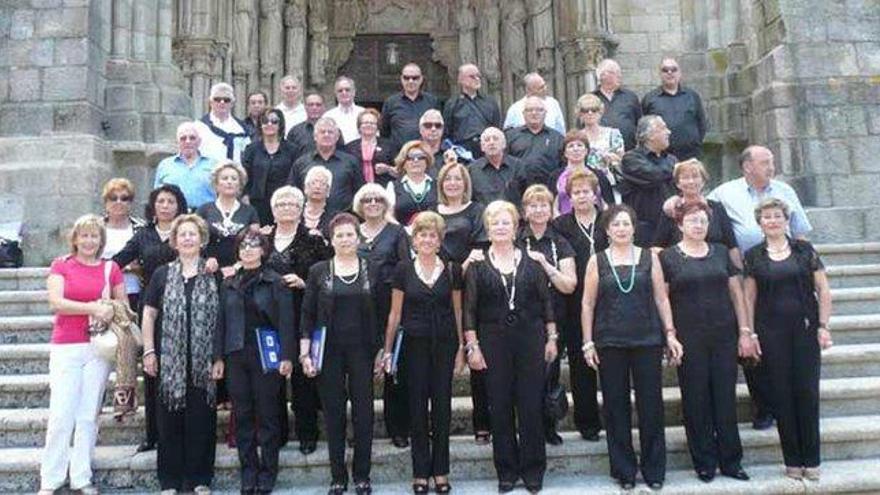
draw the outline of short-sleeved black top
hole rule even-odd
[[[623,286],[628,289],[632,270],[636,270],[634,282],[631,292],[625,293],[619,288],[607,256],[608,250],[597,254],[597,260],[599,280],[593,327],[593,338],[597,347],[635,347],[662,346],[664,342],[662,326],[653,296],[652,273],[652,258],[649,249],[642,249],[636,266],[628,265],[618,265],[614,267]]]
[[[437,187],[436,179],[428,178],[429,183],[425,186],[426,190],[420,195],[415,195],[408,182],[401,178],[394,181],[393,185],[395,197],[394,214],[395,218],[403,225],[408,225],[413,217],[419,212],[437,209],[436,208],[438,202]]]
[[[333,287],[334,307],[339,310],[333,312],[332,330],[328,336],[328,343],[348,345],[355,345],[364,341],[363,333],[367,326],[362,323],[362,286],[358,280],[351,284],[346,283],[338,276],[333,276]]]
[[[241,203],[227,221],[214,202],[203,204],[196,213],[205,220],[209,227],[210,240],[206,249],[206,255],[217,259],[221,267],[233,265],[237,260],[237,254],[234,247],[236,235],[251,224],[261,224],[257,211],[253,206]]]
[[[574,261],[575,253],[570,243],[550,225],[540,239],[536,238],[527,225],[520,232],[518,244],[521,248],[526,250],[530,249],[544,255],[547,260],[559,270],[560,261],[564,259],[570,259]],[[557,320],[562,320],[566,312],[566,295],[559,292],[548,278],[548,286],[553,300],[554,310]]]
[[[452,262],[447,262],[438,278],[430,288],[416,273],[414,260],[404,260],[397,264],[392,281],[392,288],[404,292],[404,297],[401,324],[407,336],[427,337],[448,340],[457,338],[452,298],[452,291],[464,289],[460,265]]]
[[[451,214],[439,214],[444,218],[446,227],[441,250],[441,258],[461,264],[467,258],[471,250],[487,243],[486,235],[483,226],[482,215],[485,208],[481,203],[472,202],[461,211]]]
[[[737,338],[736,317],[728,286],[730,277],[737,275],[739,271],[730,260],[726,246],[719,244],[709,244],[709,253],[702,257],[687,256],[678,246],[670,247],[660,253],[659,257],[666,282],[669,288],[669,298],[676,330],[682,339],[716,337]]]
[[[113,261],[121,267],[126,266],[133,261],[137,260],[143,268],[143,286],[147,286],[151,282],[152,276],[159,267],[177,258],[177,251],[172,248],[167,241],[161,239],[153,223],[146,227],[135,231],[134,235],[118,253],[113,257]]]
[[[731,221],[723,205],[719,202],[712,200],[707,200],[711,213],[706,239],[707,242],[722,244],[729,250],[737,247],[736,239]],[[681,241],[682,237],[681,231],[674,220],[667,215],[662,214],[658,223],[652,245],[658,247],[667,248],[676,244]]]

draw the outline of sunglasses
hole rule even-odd
[[[678,67],[663,67],[659,70],[664,73],[670,74],[675,73],[679,70]]]
[[[600,113],[601,109],[597,107],[589,107],[587,108],[581,108],[579,109],[581,113]]]
[[[228,97],[216,97],[212,98],[214,102],[230,103],[232,100],[232,98]]]
[[[131,201],[131,196],[127,195],[111,195],[113,196],[108,196],[107,201],[114,202],[127,202]]]
[[[441,129],[444,127],[444,123],[426,122],[422,124],[422,127],[426,129]]]
[[[368,204],[383,204],[385,203],[385,199],[380,197],[365,197],[361,198],[360,203],[365,205]]]
[[[261,241],[257,238],[247,238],[242,241],[239,247],[240,250],[247,249],[255,249],[262,248]]]
[[[427,159],[427,155],[420,153],[415,153],[413,154],[409,154],[407,155],[407,159],[413,161],[426,161]]]
[[[270,118],[266,119],[262,119],[261,122],[264,125],[278,125],[280,124],[280,120],[276,118]]]
[[[422,76],[411,76],[403,75],[402,78],[405,81],[416,81],[420,80]]]

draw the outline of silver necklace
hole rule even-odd
[[[515,311],[516,278],[519,261],[518,251],[514,251],[514,264],[511,279],[510,287],[508,287],[507,277],[501,272],[497,258],[491,248],[488,250],[489,254],[490,260],[498,272],[507,298],[509,311]]]
[[[333,274],[342,282],[347,285],[351,285],[355,283],[359,277],[360,273],[360,269],[356,270],[354,274],[346,276],[341,275],[336,273],[335,268],[335,262],[333,262]]]
[[[576,214],[574,214],[574,218],[577,225],[580,230],[584,236],[588,239],[590,248],[590,257],[595,253],[595,243],[594,239],[596,219],[594,212],[593,220],[590,224],[588,229],[578,220]]]

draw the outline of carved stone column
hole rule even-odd
[[[207,103],[210,87],[213,83],[223,80],[228,81],[232,80],[232,64],[228,63],[230,53],[229,30],[231,26],[230,18],[233,12],[232,4],[223,0],[178,0],[178,15],[177,30],[173,44],[173,58],[181,70],[187,82],[187,88],[192,97],[190,115],[194,117],[200,116],[206,112],[208,107]]]

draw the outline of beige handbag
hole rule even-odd
[[[99,321],[90,316],[89,323],[89,331],[91,343],[97,355],[103,359],[111,363],[115,362],[116,358],[118,343],[118,337],[112,330],[110,325]],[[112,268],[112,262],[104,261],[104,285],[101,298],[103,302],[110,300],[110,272]]]

